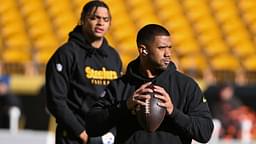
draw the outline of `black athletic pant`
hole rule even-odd
[[[56,129],[56,134],[55,139],[56,137],[56,142],[54,143],[59,144],[83,144],[81,139],[78,137],[72,134],[67,133],[67,132],[62,126],[58,125]],[[101,137],[91,137],[88,144],[102,144],[102,142]]]

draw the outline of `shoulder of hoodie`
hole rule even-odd
[[[186,86],[191,87],[198,87],[198,85],[196,81],[194,79],[187,75],[181,72],[177,71],[175,72],[176,76],[176,79],[179,83],[180,84],[185,87],[185,86],[188,87]]]
[[[81,50],[84,48],[82,48],[70,41],[67,41],[67,42],[58,47],[53,55],[53,57],[57,55],[61,55],[63,59],[64,57],[67,58],[71,58],[75,56],[75,55],[79,55],[86,52],[87,51]]]
[[[115,48],[110,45],[108,43],[106,48],[108,53],[109,52],[111,54],[113,54],[119,57],[120,60],[120,56],[116,49],[117,48]]]
[[[196,89],[200,89],[199,85],[196,82],[196,81],[187,75],[178,71],[176,71],[175,74],[176,75],[175,77],[177,85],[182,89],[191,89],[189,90]],[[123,88],[128,89],[126,88],[133,87],[132,84],[132,83],[128,76],[126,74],[115,80],[111,81],[110,86],[109,84],[108,88],[113,90],[115,91],[119,91],[119,92],[123,90]]]
[[[127,85],[131,85],[130,82],[130,81],[126,74],[125,74],[120,77],[114,80],[112,80],[108,86],[108,88],[113,90],[114,89],[117,91],[124,90],[122,89],[129,86]]]
[[[83,50],[82,49],[82,48],[70,41],[69,41],[65,43],[59,47],[56,51],[56,53],[60,53],[66,55],[71,55],[75,53],[80,53],[80,50],[79,49]]]
[[[65,43],[58,48],[55,53],[64,55],[71,56],[75,54],[87,53],[85,52],[88,52],[81,47],[71,41],[69,41]],[[120,57],[118,52],[117,51],[117,50],[108,44],[107,43],[106,51],[112,56],[113,54],[119,57]]]
[[[58,47],[49,60],[47,65],[52,64],[50,63],[54,63],[54,61],[61,59],[65,61],[72,61],[74,59],[75,55],[75,53],[79,53],[78,52],[74,52],[76,48],[74,50],[73,46],[74,48],[73,44],[69,43],[71,42],[67,42],[65,43],[59,47]]]

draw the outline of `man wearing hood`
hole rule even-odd
[[[111,15],[108,6],[102,1],[95,1],[97,0],[89,2],[85,5],[81,14],[80,23],[72,32],[70,32],[68,41],[57,50],[48,62],[46,72],[46,83],[47,105],[48,108],[57,121],[56,136],[56,144],[80,144],[89,142],[90,143],[102,143],[102,139],[107,137],[88,138],[86,130],[87,125],[83,118],[83,117],[87,117],[87,113],[91,107],[100,96],[104,94],[105,87],[113,80],[118,78],[121,74],[122,66],[120,58],[117,52],[113,48],[109,46],[104,36],[109,28],[111,21]],[[109,136],[113,139],[113,134]]]
[[[139,57],[133,61],[129,63],[126,74],[119,79],[112,81],[106,90],[106,95],[98,100],[89,113],[88,122],[96,124],[99,129],[92,128],[88,128],[88,133],[96,135],[106,132],[104,131],[115,125],[117,129],[116,142],[118,144],[190,144],[193,139],[200,142],[205,143],[210,139],[213,129],[213,124],[207,102],[202,93],[199,87],[193,79],[177,71],[175,65],[170,60],[172,45],[169,32],[162,26],[155,24],[150,24],[145,26],[138,32],[137,39],[137,44],[139,53]],[[140,125],[137,119],[136,114],[137,107],[147,105],[146,101],[149,101],[150,97],[149,93],[151,93],[154,92],[156,98],[161,99],[158,105],[166,109],[166,115],[159,128],[152,132],[145,131]]]

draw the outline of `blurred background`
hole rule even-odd
[[[109,5],[113,18],[111,28],[107,35],[108,41],[113,45],[122,57],[124,68],[124,73],[128,62],[137,57],[136,36],[137,30],[149,23],[157,23],[163,25],[171,32],[173,45],[173,54],[171,60],[177,65],[178,70],[187,74],[196,80],[207,98],[212,112],[217,124],[216,137],[226,141],[238,140],[243,143],[250,142],[256,138],[255,114],[256,106],[256,0],[250,0],[103,0]],[[1,0],[0,9],[0,82],[3,86],[1,94],[9,98],[0,98],[1,108],[9,110],[6,116],[15,115],[13,124],[11,118],[0,127],[0,138],[5,142],[15,141],[14,137],[9,138],[9,133],[16,137],[16,142],[25,137],[32,143],[52,143],[55,125],[55,121],[45,109],[44,80],[45,65],[55,50],[67,40],[68,34],[78,22],[83,5],[90,0]],[[10,112],[10,107],[17,108]],[[19,125],[15,125],[15,116],[17,121]],[[31,141],[33,137],[35,142]]]

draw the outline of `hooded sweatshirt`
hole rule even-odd
[[[137,59],[128,65],[127,72],[123,77],[112,82],[107,89],[106,95],[95,104],[89,113],[90,117],[89,123],[93,123],[97,125],[98,129],[91,127],[90,130],[91,135],[98,134],[103,132],[114,125],[117,127],[117,134],[115,143],[120,144],[174,144],[190,144],[193,139],[205,143],[210,139],[213,129],[213,125],[208,105],[202,94],[200,89],[193,79],[177,71],[175,65],[172,63],[169,64],[168,68],[155,78],[151,79],[142,76],[139,72],[139,59]],[[174,107],[172,114],[166,115],[160,126],[156,131],[151,133],[144,130],[137,121],[136,115],[127,109],[127,100],[134,92],[137,89],[143,84],[150,81],[155,85],[158,85],[164,88],[169,94]]]
[[[88,110],[103,93],[105,88],[110,82],[112,80],[117,79],[120,75],[122,67],[120,58],[117,52],[113,48],[109,46],[105,38],[100,48],[93,48],[85,37],[81,31],[81,26],[77,26],[69,35],[68,42],[59,48],[50,59],[47,65],[46,72],[46,82],[47,102],[47,106],[50,111],[56,118],[58,125],[60,125],[71,134],[77,136],[84,130],[86,124],[82,117],[86,116]]]

